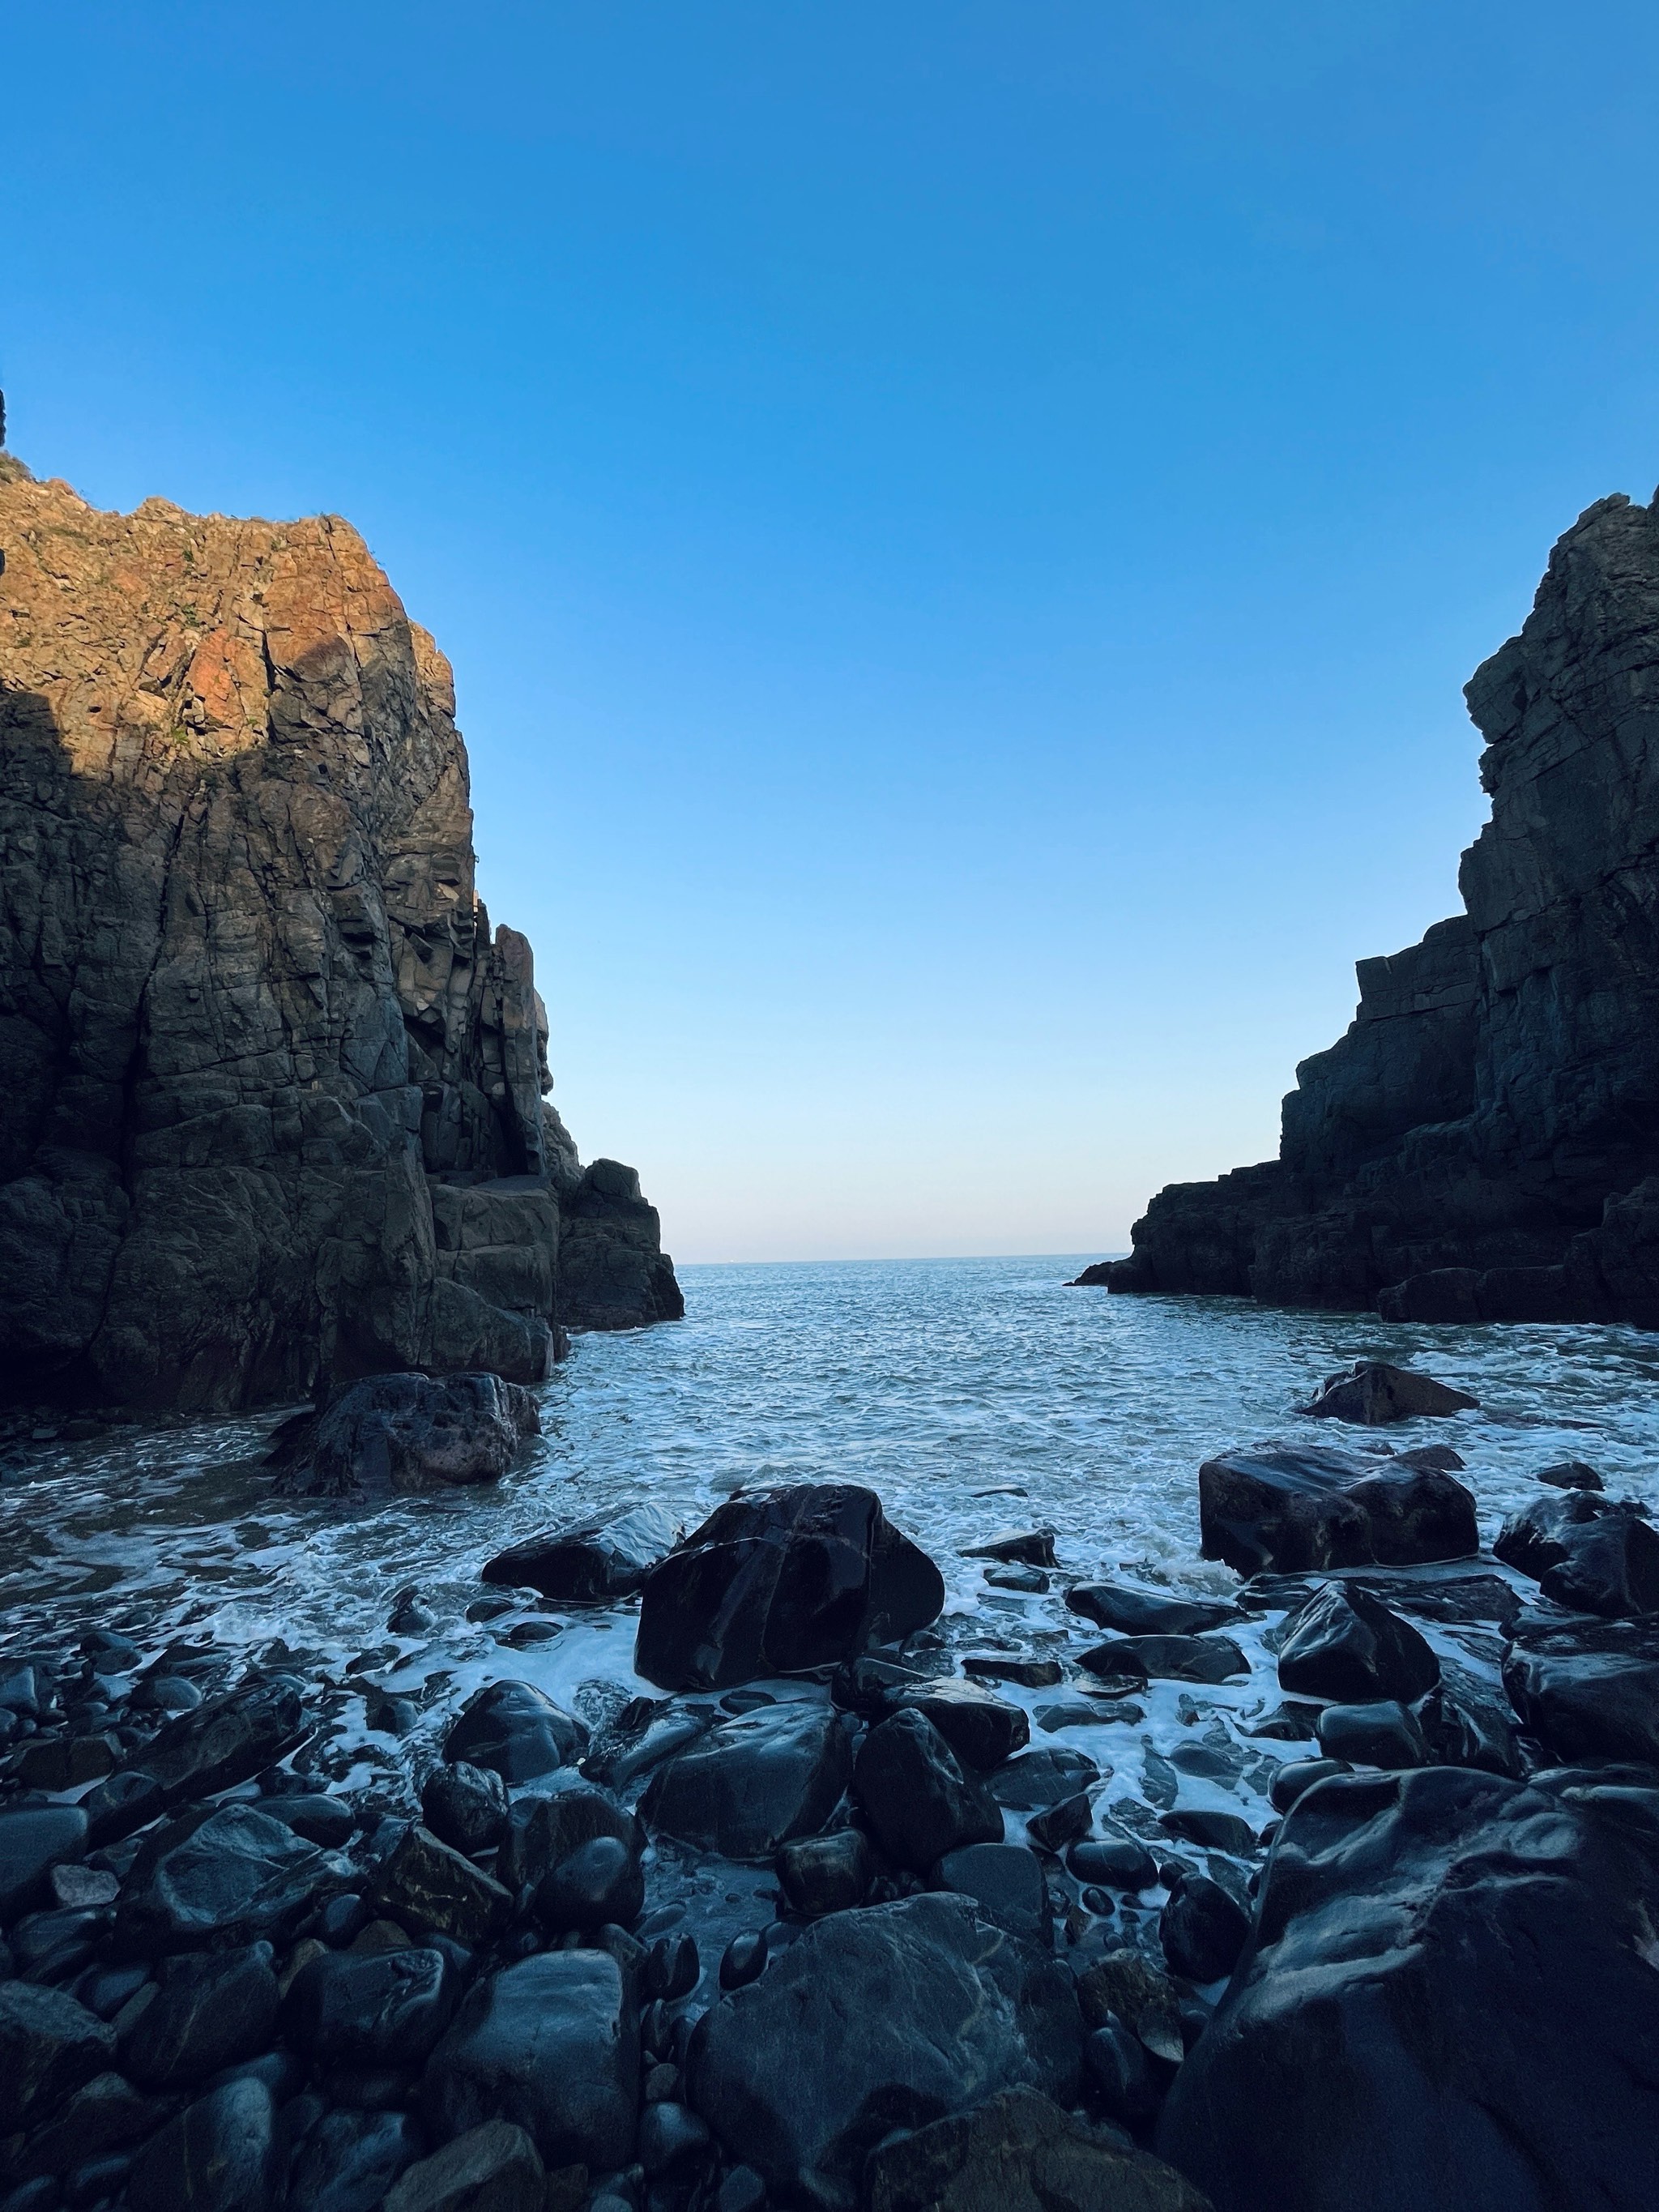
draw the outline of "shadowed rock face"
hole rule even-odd
[[[126,516],[94,511],[62,483],[38,483],[0,455],[0,1390],[143,1405],[235,1408],[385,1369],[486,1367],[521,1382],[544,1376],[562,1327],[622,1327],[679,1315],[679,1292],[634,1171],[602,1160],[584,1171],[547,1093],[546,1023],[526,939],[490,924],[475,890],[467,767],[447,661],[405,611],[356,533],[335,517],[281,525],[191,515],[155,499]]]
[[[1437,925],[1406,952],[1359,963],[1360,1006],[1346,1036],[1297,1067],[1297,1089],[1285,1100],[1279,1160],[1160,1192],[1134,1229],[1132,1256],[1085,1272],[1114,1290],[1250,1295],[1270,1304],[1378,1310],[1389,1318],[1434,1321],[1613,1318],[1659,1326],[1659,511],[1614,496],[1591,507],[1558,544],[1525,627],[1477,672],[1465,695],[1487,746],[1480,766],[1492,817],[1461,865],[1465,913]]]

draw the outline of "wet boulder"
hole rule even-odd
[[[1334,1704],[1323,1708],[1316,1725],[1319,1744],[1327,1759],[1397,1771],[1429,1764],[1428,1746],[1418,1717],[1401,1702],[1385,1699],[1356,1704]]]
[[[1410,1465],[1405,1458],[1381,1458],[1312,1446],[1268,1443],[1230,1450],[1203,1462],[1199,1472],[1202,1556],[1221,1560],[1245,1577],[1377,1565],[1401,1565],[1473,1557],[1480,1548],[1474,1498],[1449,1472]]]
[[[1567,1461],[1555,1463],[1536,1471],[1534,1480],[1558,1489],[1596,1492],[1604,1492],[1605,1485],[1600,1474],[1586,1463],[1577,1461]]]
[[[1624,1622],[1590,1620],[1570,1623],[1522,1623],[1503,1666],[1504,1686],[1523,1729],[1562,1761],[1631,1760],[1659,1766],[1659,1622],[1648,1620]]]
[[[453,2140],[431,2156],[409,2166],[386,2197],[384,2212],[549,2212],[544,2165],[525,2130],[505,2119],[489,2120]]]
[[[1030,1720],[1024,1709],[975,1682],[963,1678],[944,1677],[896,1688],[885,1702],[886,1712],[911,1709],[923,1714],[945,1738],[962,1762],[983,1772],[997,1767],[1030,1742]]]
[[[134,2161],[128,2195],[134,2212],[271,2212],[282,2200],[279,2142],[274,2105],[269,2087],[254,2077],[234,2079],[198,2099],[154,2136]]]
[[[198,1812],[181,1815],[144,1840],[122,1893],[114,1925],[117,1945],[123,1956],[161,1956],[181,1950],[283,1941],[304,1917],[322,1886],[338,1880],[342,1863],[251,1804],[232,1802],[201,1818]]]
[[[498,1878],[513,1893],[538,1885],[556,1865],[596,1838],[614,1838],[637,1859],[645,1848],[646,1834],[639,1818],[610,1792],[572,1772],[561,1786],[522,1795],[512,1803],[495,1869]]]
[[[0,1924],[8,1924],[21,1914],[50,1902],[50,1872],[55,1866],[76,1863],[85,1857],[88,1839],[88,1817],[78,1806],[40,1806],[0,1811]]]
[[[1208,1984],[1231,1973],[1243,1951],[1249,1931],[1249,1917],[1226,1889],[1206,1876],[1188,1874],[1179,1879],[1159,1917],[1159,1940],[1172,1972],[1196,1984]]]
[[[1079,1655],[1079,1664],[1101,1678],[1125,1677],[1139,1680],[1173,1680],[1214,1686],[1250,1671],[1249,1660],[1236,1641],[1218,1635],[1149,1634],[1114,1638]]]
[[[872,2154],[866,2169],[866,2200],[870,2212],[1211,2212],[1204,2197],[1184,2177],[1152,2154],[1124,2146],[1034,2091],[1018,2087],[989,2099],[969,2112],[946,2117],[884,2144]]]
[[[425,2148],[417,2124],[410,2114],[396,2110],[361,2110],[341,2106],[327,2112],[305,2134],[295,2161],[286,2197],[287,2212],[378,2212],[388,2191]]]
[[[1127,1892],[1139,1892],[1153,1887],[1159,1878],[1157,1863],[1143,1843],[1122,1832],[1115,1832],[1103,1838],[1086,1838],[1071,1844],[1066,1853],[1066,1866],[1076,1880],[1085,1884]]]
[[[1593,1776],[1554,1775],[1531,1786],[1467,1770],[1428,1768],[1399,1775],[1337,1777],[1309,1791],[1288,1813],[1262,1884],[1251,1943],[1208,2027],[1177,2075],[1158,2132],[1158,2149],[1211,2194],[1218,2212],[1551,2212],[1567,2205],[1635,2212],[1659,2200],[1659,2069],[1654,2062],[1653,1971],[1633,1934],[1646,1926],[1659,1883],[1659,1802],[1652,1792],[1595,1788]]]
[[[110,2067],[116,2050],[114,2031],[64,1991],[19,1980],[0,1981],[0,2138],[37,2123],[65,2097]]]
[[[1198,1635],[1240,1621],[1245,1618],[1237,1607],[1223,1601],[1179,1598],[1170,1595],[1141,1591],[1109,1582],[1075,1584],[1066,1595],[1066,1607],[1098,1626],[1120,1635]]]
[[[855,1792],[883,1851],[898,1865],[922,1873],[949,1853],[977,1843],[1000,1843],[1003,1836],[1002,1811],[974,1770],[963,1767],[943,1735],[921,1712],[905,1710],[876,1726],[860,1744],[853,1769]]]
[[[550,1934],[562,1936],[574,1933],[593,1938],[605,1927],[632,1928],[644,1908],[644,1875],[637,1856],[615,1837],[601,1836],[590,1840],[556,1863],[537,1887],[534,1902],[537,1918]]]
[[[942,1577],[927,1555],[888,1522],[875,1492],[853,1485],[793,1485],[733,1498],[722,1505],[644,1579],[635,1662],[638,1673],[669,1689],[725,1688],[769,1674],[836,1663],[855,1657],[873,1643],[895,1641],[935,1620],[945,1602]]]
[[[640,2086],[640,2040],[637,2002],[630,1978],[609,1952],[574,1948],[532,1955],[474,1985],[427,2065],[422,2093],[422,2109],[437,2139],[448,2141],[497,2118],[524,2128],[550,2168],[580,2163],[597,2172],[612,2172],[632,2161]]]
[[[757,2168],[777,2197],[852,2208],[867,2154],[890,2130],[921,2127],[1008,2087],[1026,2084],[1069,2103],[1080,2081],[1082,2026],[1069,1976],[1057,1962],[987,1921],[966,1898],[932,1893],[882,1906],[834,1914],[817,1922],[774,1960],[760,1979],[721,1998],[698,2023],[685,2060],[689,2100],[734,2157]]]
[[[422,2063],[449,2022],[458,1993],[453,1975],[441,1953],[434,1948],[413,1946],[381,1953],[325,1952],[309,1960],[294,1978],[281,2004],[283,2036],[319,2069],[405,2069]]]
[[[859,1830],[848,1828],[830,1834],[797,1839],[783,1845],[777,1856],[777,1871],[786,1898],[793,1910],[808,1917],[817,1917],[827,1912],[854,1908],[864,1902],[872,1873],[867,1841]]]
[[[1478,1399],[1419,1372],[1381,1361],[1360,1359],[1350,1369],[1328,1377],[1314,1401],[1299,1410],[1310,1417],[1376,1426],[1417,1418],[1442,1418],[1479,1407]]]
[[[513,1898],[502,1884],[416,1822],[406,1826],[377,1870],[374,1888],[377,1905],[398,1921],[447,1936],[471,1948],[500,1934],[512,1916]]]
[[[97,1843],[113,1841],[152,1820],[164,1809],[233,1788],[276,1765],[300,1744],[306,1732],[303,1686],[296,1678],[281,1674],[248,1684],[179,1715],[166,1723],[124,1769],[90,1792],[83,1804]]]
[[[46,2174],[63,2175],[92,2159],[129,2151],[155,2134],[173,2112],[172,2100],[141,2092],[118,2071],[109,2070],[95,2075],[58,2107],[52,2120],[31,2131],[26,2149],[18,2155],[14,2170],[20,2179]]]
[[[466,1372],[435,1378],[415,1372],[369,1376],[345,1388],[319,1415],[301,1416],[277,1431],[269,1459],[281,1487],[291,1494],[352,1498],[427,1492],[494,1481],[503,1475],[540,1429],[539,1409],[533,1393],[491,1372]]]
[[[532,1536],[494,1556],[482,1569],[482,1579],[489,1584],[534,1589],[547,1599],[561,1602],[604,1602],[634,1594],[651,1571],[672,1551],[682,1531],[665,1508],[647,1501],[627,1504],[600,1520],[574,1524]]]
[[[1171,2065],[1180,2064],[1184,2051],[1179,1997],[1172,1981],[1141,1951],[1125,1948],[1106,1953],[1078,1977],[1077,1992],[1084,2021],[1091,2031],[1114,2019],[1120,2020],[1152,2054]]]
[[[574,1762],[587,1747],[589,1735],[585,1724],[528,1682],[509,1679],[488,1685],[470,1697],[447,1732],[442,1753],[446,1761],[494,1770],[510,1788]]]
[[[278,2011],[278,1990],[270,1944],[261,1942],[228,1953],[179,1955],[162,1960],[155,1992],[120,2033],[120,2066],[137,2083],[150,2089],[172,2089],[197,2084],[222,2069],[264,2052],[275,2040]]]
[[[984,1917],[1024,1941],[1045,1947],[1051,1939],[1053,1911],[1042,1868],[1033,1851],[1024,1846],[998,1842],[970,1844],[945,1855],[933,1872],[936,1887],[970,1898]]]
[[[1026,1812],[1053,1807],[1100,1779],[1100,1767],[1088,1754],[1069,1745],[1053,1745],[1030,1751],[1006,1763],[987,1779],[989,1790],[997,1803],[1010,1809]]]
[[[443,1842],[471,1856],[498,1847],[507,1818],[508,1802],[505,1784],[496,1771],[459,1760],[439,1765],[428,1778],[422,1790],[421,1805],[425,1826]]]
[[[698,1848],[739,1860],[770,1859],[785,1841],[822,1830],[853,1776],[853,1760],[847,1725],[831,1708],[814,1703],[792,1703],[764,1707],[721,1723],[655,1771],[640,1807],[647,1827]]]
[[[1057,1565],[1054,1547],[1055,1532],[1050,1527],[1028,1530],[1007,1530],[984,1542],[963,1549],[962,1557],[1008,1565],[1018,1564],[1040,1569],[1052,1569]]]
[[[1281,1687],[1291,1694],[1357,1705],[1382,1698],[1410,1703],[1432,1689],[1439,1680],[1439,1662],[1419,1632],[1358,1586],[1333,1582],[1317,1591],[1292,1619],[1279,1650],[1278,1668]]]
[[[1499,1560],[1540,1582],[1541,1595],[1568,1609],[1613,1619],[1659,1611],[1659,1534],[1635,1506],[1574,1488],[1559,1495],[1540,1496],[1506,1520],[1492,1547]]]
[[[1520,1780],[1527,1771],[1510,1709],[1480,1680],[1448,1662],[1442,1661],[1442,1683],[1420,1701],[1415,1711],[1430,1762],[1470,1766]]]

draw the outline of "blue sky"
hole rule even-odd
[[[1552,540],[1592,499],[1659,479],[1659,13],[1639,6],[1449,0],[620,0],[572,4],[18,5],[9,9],[0,349],[15,450],[100,503],[349,515],[455,663],[489,908],[532,936],[552,1021],[557,1097],[583,1148],[638,1163],[682,1259],[1113,1250],[1153,1188],[1268,1155],[1295,1063],[1346,1024],[1355,957],[1395,949],[1455,905],[1455,859],[1484,817],[1460,685],[1523,617]]]

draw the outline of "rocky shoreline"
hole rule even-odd
[[[986,1587],[1026,1605],[1016,1635],[942,1612],[944,1579],[866,1487],[816,1483],[741,1490],[688,1534],[647,1498],[519,1542],[487,1562],[465,1610],[495,1659],[458,1682],[419,1582],[398,1595],[380,1641],[350,1656],[180,1635],[153,1649],[85,1614],[3,1655],[0,2124],[9,2212],[366,2212],[467,2206],[625,2212],[1096,2207],[1307,2212],[1347,2207],[1639,2207],[1657,2197],[1653,1929],[1659,1923],[1659,1649],[1651,1626],[1659,1536],[1580,1462],[1540,1468],[1536,1498],[1481,1552],[1466,1466],[1472,1411],[1435,1416],[1432,1439],[1391,1450],[1389,1421],[1428,1378],[1362,1362],[1327,1425],[1210,1457],[1195,1474],[1204,1550],[1235,1572],[1231,1595],[1082,1571],[1042,1527],[987,1528],[965,1550]],[[415,1376],[401,1398],[383,1381],[280,1447],[271,1480],[340,1500],[482,1480],[518,1415],[510,1395],[473,1420]],[[594,1677],[557,1700],[527,1677],[585,1622],[632,1638],[641,1695]]]

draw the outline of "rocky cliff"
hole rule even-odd
[[[1620,495],[1590,507],[1556,545],[1526,625],[1476,672],[1465,695],[1486,745],[1480,767],[1492,817],[1461,864],[1464,909],[1403,953],[1359,963],[1360,1006],[1345,1037],[1302,1064],[1284,1108],[1279,1160],[1160,1192],[1134,1229],[1132,1256],[1086,1272],[1114,1290],[1246,1294],[1275,1304],[1377,1309],[1389,1318],[1430,1320],[1621,1319],[1659,1328],[1659,500],[1644,508]]]
[[[159,499],[121,516],[0,459],[0,1390],[15,1396],[222,1409],[304,1395],[319,1382],[391,1367],[489,1368],[519,1382],[541,1378],[565,1328],[621,1327],[678,1316],[683,1302],[634,1170],[602,1159],[584,1170],[547,1094],[547,1023],[525,939],[491,924],[476,893],[466,752],[454,725],[451,671],[349,526],[329,516],[289,524],[192,516]]]

